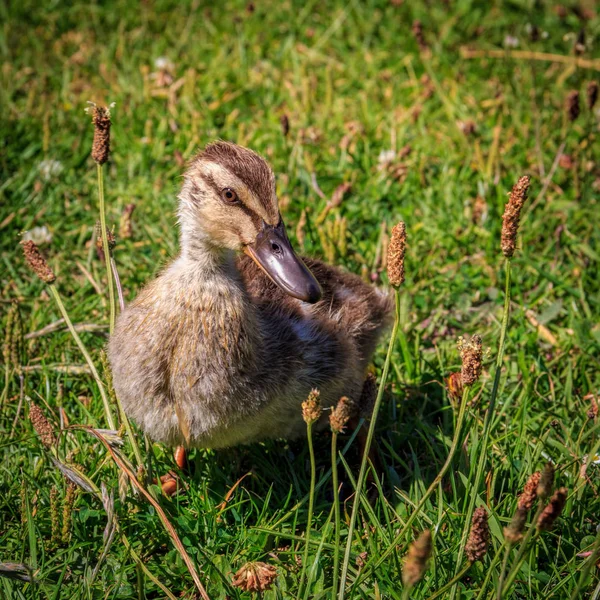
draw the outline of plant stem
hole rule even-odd
[[[458,583],[464,576],[468,572],[472,565],[472,563],[467,563],[462,570],[442,587],[431,596],[430,596],[428,600],[433,600],[437,598],[447,591],[451,587],[456,583]]]
[[[108,396],[98,373],[92,359],[75,329],[60,297],[58,290],[54,284],[50,284],[48,287],[70,332],[81,352],[92,373],[92,375],[99,389],[101,397],[103,402],[106,419],[110,429],[115,430],[116,428],[112,415]]]
[[[316,467],[313,442],[312,437],[312,422],[307,422],[307,435],[311,467],[310,476],[311,474],[310,484],[309,501],[306,532],[305,537],[305,548],[301,575],[300,580],[298,597],[302,597],[302,590],[308,562],[309,552],[310,536],[314,506],[315,489],[316,479]]]
[[[580,597],[580,593],[592,568],[596,563],[600,554],[600,530],[596,537],[593,548],[592,553],[588,558],[581,572],[579,580],[577,585],[570,597],[570,600],[575,600]]]
[[[372,414],[359,472],[348,532],[339,591],[339,600],[344,600],[345,592],[345,586],[348,574],[348,570],[352,545],[352,539],[358,511],[361,501],[362,490],[366,474],[369,454],[371,446],[378,414],[380,408],[391,361],[391,357],[400,321],[400,297],[398,289],[395,289],[395,318],[386,356],[381,380]]]
[[[478,594],[475,600],[482,600],[484,596],[488,584],[492,576],[494,568],[499,561],[505,546],[507,542],[503,542],[487,570],[487,572]]]
[[[536,513],[532,522],[520,545],[517,555],[510,569],[505,584],[501,579],[499,582],[498,598],[501,598],[504,594],[511,586],[518,573],[521,563],[530,540],[535,533],[534,539],[537,539],[539,532],[536,527],[537,521],[544,508],[544,502],[540,499]]]
[[[509,320],[510,304],[511,264],[510,259],[505,259],[505,296],[498,351],[496,361],[496,367],[489,405],[485,417],[475,479],[472,488],[459,548],[459,552],[456,564],[460,566],[464,553],[464,548],[468,534],[470,523],[474,510],[479,488],[482,478],[487,455],[486,451],[489,440],[492,419],[495,413],[495,408],[498,392],[504,354],[507,329]],[[456,592],[456,585],[450,596],[450,600],[454,599]]]
[[[372,567],[367,566],[361,574],[361,578],[369,572],[378,568],[395,549],[419,514],[423,507],[442,480],[452,463],[454,456],[459,445],[467,408],[469,391],[469,387],[465,387],[462,398],[456,425],[455,432],[447,459],[439,472],[434,479],[410,516],[392,542]]]
[[[337,438],[338,436],[336,432],[332,432],[331,452],[332,472],[333,497],[334,509],[334,537],[335,535],[334,546],[333,584],[331,596],[333,599],[337,594],[339,579],[339,553],[341,520],[340,515],[339,486],[337,464]]]
[[[504,558],[502,564],[501,573],[498,582],[497,596],[497,600],[500,600],[506,574],[507,566],[511,548],[508,544],[505,551]]]
[[[107,233],[104,188],[103,168],[101,164],[97,163],[98,192],[99,198],[99,206],[101,230],[103,249],[107,275],[108,288],[110,312],[109,327],[109,333],[113,334],[116,318],[116,308],[113,277],[112,272],[111,254]]]

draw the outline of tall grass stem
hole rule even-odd
[[[331,450],[332,477],[334,512],[334,535],[335,537],[334,544],[333,584],[331,597],[335,598],[338,590],[339,576],[339,557],[340,535],[341,520],[340,515],[339,483],[338,479],[337,456],[337,434],[334,430],[332,433]]]
[[[358,510],[361,503],[361,497],[367,470],[368,458],[374,434],[378,414],[381,404],[391,361],[392,354],[400,323],[400,295],[398,289],[395,289],[395,318],[386,356],[381,380],[371,418],[368,431],[357,481],[355,498],[353,503],[344,557],[338,598],[343,600],[345,596],[345,587],[347,578],[354,531]]]
[[[49,284],[48,287],[71,334],[76,343],[83,355],[85,360],[89,367],[100,392],[103,403],[107,423],[110,429],[116,429],[115,423],[113,418],[107,393],[94,364],[91,357],[81,339],[74,327],[57,289],[54,284]]]
[[[311,531],[314,506],[316,479],[316,466],[313,441],[312,436],[312,422],[307,422],[307,435],[310,459],[310,486],[307,522],[305,538],[305,548],[303,560],[302,571],[300,579],[298,597],[302,597],[302,590],[306,573],[309,555],[310,535]]]
[[[494,379],[488,408],[485,417],[475,478],[471,491],[457,558],[455,574],[463,560],[465,546],[479,490],[487,457],[487,448],[489,441],[492,420],[495,413],[495,408],[502,369],[509,318],[510,308],[511,262],[507,257],[504,262],[505,270],[505,296],[498,351],[496,359]],[[449,599],[454,600],[457,588],[455,584]]]
[[[104,179],[103,166],[97,162],[98,195],[99,199],[99,207],[102,242],[107,275],[109,302],[110,309],[109,326],[109,331],[111,335],[114,330],[116,319],[116,307],[114,285],[112,272],[111,251],[109,247],[109,242],[107,233],[106,214],[104,187]]]

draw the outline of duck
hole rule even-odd
[[[342,396],[358,400],[373,353],[381,335],[391,320],[392,302],[388,293],[363,281],[360,277],[315,258],[301,257],[292,248],[279,208],[275,175],[265,159],[252,150],[228,141],[208,143],[188,164],[178,198],[179,253],[120,313],[107,347],[114,388],[126,414],[154,441],[173,447],[219,449],[276,438],[293,439],[307,434],[300,405],[314,388],[319,390],[322,408],[332,407]],[[315,428],[323,428],[327,422],[325,412]]]

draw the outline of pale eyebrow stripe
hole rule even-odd
[[[206,163],[211,165],[211,170],[226,171],[228,175],[236,182],[233,187],[238,194],[240,201],[245,207],[270,225],[277,225],[277,223],[272,223],[268,212],[260,201],[243,181],[236,176],[235,174],[216,163]],[[212,181],[208,181],[219,194],[221,191],[214,178],[211,176]],[[204,177],[205,181],[208,178]]]

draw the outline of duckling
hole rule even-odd
[[[294,438],[306,433],[300,407],[313,387],[319,389],[323,407],[334,405],[341,396],[359,397],[367,367],[379,337],[391,318],[390,295],[364,283],[359,277],[315,259],[301,258],[292,249],[278,206],[274,174],[264,159],[251,150],[226,141],[211,143],[190,162],[179,197],[180,254],[124,308],[108,343],[114,386],[126,412],[153,440],[172,446],[223,448],[273,438]]]

